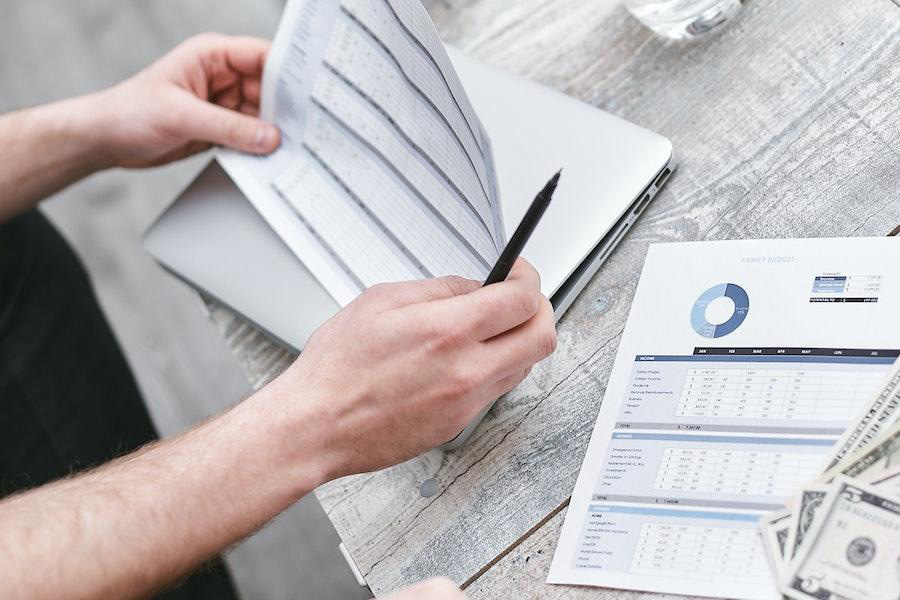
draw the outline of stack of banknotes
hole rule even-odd
[[[784,509],[765,515],[761,520],[761,532],[775,580],[782,594],[798,600],[815,599],[900,599],[900,360],[897,361],[873,398],[835,446],[835,450],[819,479],[800,487]]]

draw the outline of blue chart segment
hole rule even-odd
[[[691,323],[695,331],[700,335],[707,338],[718,338],[730,334],[740,326],[749,312],[749,297],[747,293],[741,286],[731,283],[715,285],[705,291],[694,304],[691,314]],[[720,324],[711,324],[706,317],[706,310],[710,303],[722,297],[730,298],[734,304],[734,312],[726,321]]]

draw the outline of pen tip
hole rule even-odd
[[[550,179],[541,191],[540,194],[544,196],[545,200],[549,201],[556,189],[562,171],[560,170]]]

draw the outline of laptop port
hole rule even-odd
[[[648,192],[639,202],[633,211],[633,215],[637,215],[642,212],[649,202],[651,198]]]
[[[654,185],[658,189],[661,187],[671,173],[670,169],[667,166],[661,173],[658,177]]]

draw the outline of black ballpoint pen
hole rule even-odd
[[[519,256],[549,204],[558,183],[561,173],[561,169],[551,179],[535,198],[486,279],[484,286],[500,282],[506,279],[514,263]]]

